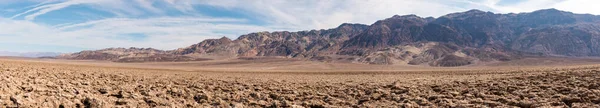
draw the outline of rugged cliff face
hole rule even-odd
[[[280,56],[292,58],[302,58],[310,60],[333,62],[349,62],[375,64],[399,64],[445,66],[462,66],[479,62],[504,61],[520,58],[526,56],[600,56],[600,16],[567,12],[554,9],[547,9],[529,13],[507,14],[499,14],[475,10],[465,12],[449,14],[438,18],[424,18],[414,15],[397,16],[378,21],[372,25],[352,24],[343,24],[336,28],[324,30],[317,30],[293,32],[260,32],[243,35],[234,40],[226,38],[206,40],[191,46],[170,51],[163,51],[151,49],[109,49],[94,51],[87,51],[61,56],[62,58],[75,59],[88,59],[121,61],[133,58],[137,61],[171,61],[204,60],[200,58],[207,57],[232,58],[254,56]]]
[[[308,58],[323,55],[328,55],[335,54],[341,47],[341,43],[342,43],[365,30],[368,26],[359,24],[343,24],[336,28],[325,30],[317,30],[294,32],[275,32],[271,33],[267,32],[263,32],[253,33],[241,36],[237,39],[232,41],[224,37],[217,40],[212,40],[210,39],[186,48],[183,48],[173,51],[176,54],[190,55],[191,54],[232,56],[274,56],[297,57]]]

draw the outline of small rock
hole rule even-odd
[[[116,94],[115,94],[110,95],[118,98],[124,98],[126,95],[126,93],[122,91],[120,91]]]
[[[32,92],[34,90],[33,87],[29,86],[21,86],[21,89],[24,91],[28,92]]]
[[[325,108],[325,106],[321,104],[313,104],[308,107],[312,108]]]
[[[393,90],[404,89],[406,88],[402,87],[401,83],[402,84],[403,83],[396,81],[398,82],[391,83],[393,84],[391,84],[387,86],[393,89]]]
[[[194,96],[194,100],[198,103],[203,103],[208,102],[209,99],[211,99],[211,96],[207,95],[203,93],[199,94],[198,94]]]
[[[263,105],[263,106],[267,105],[267,102],[263,100],[259,100],[258,103],[259,105]]]
[[[448,93],[452,94],[450,95],[456,96],[460,95],[460,93],[455,91],[453,91]]]
[[[150,106],[154,107],[158,105],[158,104],[157,100],[156,100],[152,98],[144,98],[144,103],[145,101],[147,105],[148,104]]]
[[[250,96],[254,98],[260,98],[261,96],[261,94],[259,93],[254,92],[250,93]]]
[[[372,95],[372,99],[377,100],[379,100],[381,98],[382,94],[378,93],[373,93]]]
[[[19,98],[18,100],[17,97],[13,96],[11,96],[10,99],[13,103],[17,105],[21,105],[22,103]]]
[[[99,108],[103,106],[103,103],[99,100],[92,98],[86,97],[88,98],[86,98],[82,100],[81,99],[81,103],[83,103],[86,108]]]
[[[518,105],[519,107],[524,108],[531,108],[533,104],[534,103],[532,103],[528,101],[520,101]]]
[[[98,90],[101,94],[105,94],[109,92],[108,91],[106,88],[102,88]]]
[[[150,96],[150,93],[147,91],[140,91],[140,94],[144,96]]]
[[[231,103],[231,107],[234,108],[244,108],[244,105],[240,103]]]
[[[115,104],[118,105],[126,105],[128,102],[126,100],[122,100],[120,99],[116,101]]]
[[[270,93],[269,96],[270,98],[274,99],[278,99],[279,95],[274,93]]]
[[[570,107],[575,108],[599,108],[600,106],[600,105],[596,104],[588,103],[572,103],[574,104]]]
[[[305,108],[305,107],[297,105],[292,105],[289,107],[294,108]]]
[[[571,97],[562,97],[561,100],[563,102],[570,107],[574,106],[573,105],[573,103],[581,102],[583,101],[579,98]]]

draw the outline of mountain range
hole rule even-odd
[[[256,57],[275,57],[294,58],[326,62],[346,62],[372,64],[396,64],[442,66],[461,66],[485,62],[506,61],[535,56],[591,57],[600,56],[600,16],[585,14],[579,14],[553,9],[545,9],[527,13],[515,13],[503,14],[474,10],[448,14],[437,18],[429,17],[424,18],[414,15],[395,16],[378,21],[370,25],[345,23],[333,29],[290,32],[286,31],[270,32],[260,32],[243,35],[234,40],[225,37],[218,39],[208,39],[188,47],[165,51],[149,48],[112,48],[61,55],[56,58],[69,59],[79,59],[108,60],[118,62],[176,61],[191,61]]]
[[[0,56],[7,56],[24,57],[36,58],[39,57],[52,57],[61,55],[63,53],[51,52],[14,52],[4,51],[0,51]]]

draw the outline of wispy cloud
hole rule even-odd
[[[85,3],[87,3],[85,2],[89,0],[81,0],[82,1],[69,1],[60,3],[52,4],[47,4],[47,2],[43,2],[35,6],[33,6],[34,8],[21,13],[15,15],[11,17],[11,19],[14,18],[27,14],[32,13],[32,14],[25,16],[26,21],[27,20],[31,20],[40,15],[42,15],[46,13],[64,8],[69,6],[74,5]],[[90,0],[88,1],[92,1]]]
[[[0,28],[10,28],[0,32],[0,42],[12,42],[33,44],[38,43],[42,43],[51,45],[68,46],[83,46],[87,48],[122,47],[150,47],[164,49],[173,49],[193,44],[209,38],[218,38],[224,36],[240,35],[246,33],[257,31],[269,31],[276,30],[276,28],[251,25],[237,24],[247,20],[242,19],[220,18],[178,18],[165,17],[161,18],[136,19],[130,18],[116,18],[106,19],[75,24],[70,24],[62,25],[57,27],[46,25],[37,24],[29,21],[20,21],[0,19]],[[127,37],[133,34],[143,34],[145,37],[144,41],[121,40],[119,37]]]

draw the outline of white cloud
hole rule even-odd
[[[92,1],[90,0],[82,0],[78,1],[74,0],[76,1],[70,1],[59,3],[52,4],[48,4],[43,2],[33,7],[36,7],[34,8],[21,13],[15,15],[10,18],[15,18],[26,14],[34,12],[35,13],[25,16],[25,19],[30,20],[31,20],[40,15],[42,15],[49,12],[57,10],[73,5],[81,4],[86,2],[87,1]]]
[[[270,23],[276,25],[282,25],[295,27],[305,29],[319,29],[330,28],[338,26],[339,24],[348,22],[369,24],[381,19],[387,18],[397,14],[418,14],[424,16],[439,16],[446,13],[460,11],[465,9],[458,8],[442,4],[447,1],[435,0],[351,0],[304,0],[294,1],[272,0],[255,0],[251,1],[223,0],[216,1],[210,0],[201,0],[193,3],[198,4],[209,5],[226,8],[232,10],[241,10],[250,12],[254,14],[258,17],[264,19]]]
[[[55,28],[49,25],[36,24],[30,21],[20,20],[0,19],[0,28],[8,28],[0,31],[0,42],[7,43],[44,44],[62,46],[75,46],[96,49],[110,47],[150,47],[164,49],[174,49],[187,46],[201,41],[205,39],[215,38],[219,38],[223,36],[230,36],[243,34],[256,31],[270,31],[278,29],[274,27],[267,27],[239,24],[218,24],[221,23],[239,23],[247,20],[242,19],[220,18],[182,18],[162,17],[160,18],[139,19],[125,18],[113,18],[76,24],[66,25]],[[119,38],[127,37],[131,34],[143,34],[147,37],[141,41],[135,41],[124,39],[114,39]]]
[[[596,6],[600,1],[594,0],[525,0],[515,1],[507,5],[499,5],[500,0],[296,0],[292,1],[278,0],[254,0],[250,1],[230,0],[190,0],[197,4],[201,4],[222,7],[233,10],[242,10],[254,13],[276,25],[294,26],[298,28],[307,29],[314,29],[331,28],[345,22],[369,24],[382,19],[390,17],[397,14],[399,15],[414,14],[424,17],[432,16],[435,17],[441,16],[449,13],[465,11],[473,9],[503,13],[510,13],[529,12],[541,9],[555,8],[578,13],[587,13],[600,14],[600,7]],[[178,0],[182,2],[187,0]]]
[[[473,5],[477,5],[490,8],[497,12],[508,13],[531,12],[536,10],[543,9],[555,8],[561,10],[568,11],[576,13],[584,13],[591,14],[600,15],[600,7],[597,6],[597,4],[600,4],[600,1],[596,0],[524,0],[517,2],[519,3],[514,3],[510,5],[497,5],[502,0],[482,0],[477,2],[469,1],[465,1]]]
[[[577,13],[587,13],[591,14],[600,15],[600,6],[597,5],[600,4],[600,1],[596,0],[567,0],[569,1],[564,1],[560,3],[554,5],[555,8],[563,10],[566,10]]]
[[[71,6],[81,5],[85,5],[99,10],[110,12],[118,16],[123,17],[127,17],[130,15],[140,15],[144,14],[145,10],[156,13],[163,13],[163,11],[153,6],[153,0],[134,0],[136,1],[128,0],[63,0],[64,2],[55,3],[47,2],[43,2],[37,5],[33,6],[34,8],[21,13],[15,15],[10,18],[12,19],[23,16],[25,20],[33,20],[37,17],[48,13],[53,11],[57,11]]]

